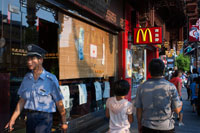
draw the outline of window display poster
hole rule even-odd
[[[95,89],[96,95],[96,101],[102,100],[102,91],[101,84],[98,82],[94,82]]]
[[[81,28],[80,27],[79,36],[78,42],[76,40],[76,45],[78,43],[78,48],[79,60],[83,60],[84,58],[84,54],[83,50],[84,46],[84,30],[85,29]]]
[[[78,85],[79,91],[79,105],[87,103],[87,92],[86,85],[84,84],[80,84]]]
[[[103,95],[103,98],[109,98],[110,96],[110,85],[108,81],[105,81],[104,83],[105,87]]]
[[[94,58],[97,58],[97,46],[92,44],[90,44],[90,56]]]
[[[132,76],[132,54],[131,50],[127,49],[126,50],[126,78],[131,78]]]
[[[61,94],[62,93],[64,98],[63,101],[64,108],[66,109],[70,107],[70,95],[69,86],[67,85],[63,86],[60,86],[61,90]]]

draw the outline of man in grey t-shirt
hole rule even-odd
[[[150,62],[149,66],[149,70],[151,74],[152,78],[148,80],[138,87],[136,98],[136,103],[135,105],[137,109],[137,111],[138,129],[139,133],[143,133],[156,132],[161,133],[163,132],[168,133],[172,133],[175,131],[174,128],[174,120],[172,119],[173,115],[173,112],[179,113],[180,112],[182,107],[182,103],[179,98],[176,88],[174,85],[163,78],[164,68],[164,63],[159,59],[154,59]]]

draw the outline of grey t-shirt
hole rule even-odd
[[[171,83],[164,79],[149,79],[141,85],[139,87],[137,91],[136,99],[136,103],[135,104],[136,108],[142,108],[143,112],[142,113],[142,126],[157,130],[170,130],[174,128],[174,120],[172,119],[173,115],[173,109],[180,107],[182,105],[180,100],[175,86]]]

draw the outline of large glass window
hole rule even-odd
[[[58,60],[57,35],[58,25],[56,19],[55,20],[56,13],[53,9],[49,8],[37,3],[33,0],[0,0],[0,36],[1,40],[0,41],[0,133],[3,129],[3,128],[8,121],[15,108],[19,98],[17,92],[22,81],[24,76],[28,70],[26,66],[26,46],[31,43],[37,44],[48,51],[48,53],[45,57],[44,64],[45,69],[53,73],[57,76],[58,74]],[[24,127],[25,123],[24,124],[25,116],[25,112],[20,115],[20,116],[16,123],[16,130]]]
[[[56,75],[59,80],[58,51],[58,30],[61,25],[59,23],[57,19],[59,13],[53,9],[48,7],[47,3],[44,4],[45,1],[38,1],[42,3],[38,3],[34,0],[0,0],[0,32],[0,78],[0,132],[1,132],[13,113],[14,110],[19,99],[17,92],[25,74],[29,71],[26,65],[26,55],[27,51],[26,48],[28,44],[33,43],[38,45],[43,48],[48,52],[45,56],[44,63],[43,65],[46,70]],[[104,61],[96,60],[99,61],[95,64],[94,62],[91,66],[95,69],[93,71],[98,75],[105,71],[109,75],[104,75],[91,78],[90,77],[73,80],[63,80],[59,82],[63,85],[69,85],[70,93],[71,107],[68,111],[69,118],[74,119],[83,115],[100,110],[105,108],[105,103],[106,99],[104,97],[102,100],[96,101],[95,92],[94,82],[99,81],[101,85],[103,92],[104,90],[103,77],[109,77],[110,85],[114,80],[113,76],[114,74],[114,70],[108,68],[114,68],[114,63],[109,66],[103,71],[96,68],[98,62],[101,68],[105,64],[109,62],[114,62],[114,49],[113,49],[116,42],[112,40],[117,40],[117,38],[113,35],[109,33],[106,33],[108,42],[105,46],[105,51],[102,49],[98,54],[102,55],[101,57]],[[80,105],[78,104],[79,100],[78,94],[79,96],[78,85],[78,84],[82,83],[86,84],[87,90],[88,99],[86,104]],[[26,111],[24,111],[16,121],[15,130],[24,129],[25,125],[26,115]],[[109,60],[104,59],[103,53],[106,55],[112,53],[113,55]],[[101,40],[103,45],[104,38],[93,37],[92,39],[95,43],[98,38],[100,42]],[[55,121],[60,116],[57,114],[55,114]],[[107,46],[109,46],[110,50],[107,50]],[[90,29],[94,31],[94,27]],[[97,28],[98,31],[101,30]],[[95,34],[97,32],[92,32]],[[91,34],[89,33],[84,35]],[[105,41],[106,44],[106,38]]]

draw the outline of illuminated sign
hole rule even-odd
[[[12,48],[11,51],[11,55],[16,56],[26,56],[27,54],[27,50],[23,49],[16,48]]]
[[[154,27],[150,28],[134,28],[134,44],[162,44],[162,28],[160,27]]]

